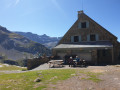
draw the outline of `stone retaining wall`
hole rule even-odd
[[[37,67],[42,64],[46,63],[50,60],[49,59],[48,57],[39,57],[41,58],[28,59],[27,62],[27,69],[30,70]]]

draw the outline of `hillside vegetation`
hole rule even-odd
[[[43,45],[42,45],[39,43],[32,41],[25,37],[9,31],[4,27],[0,26],[0,62],[4,62],[4,60],[15,60],[13,61],[20,60],[25,60],[29,58],[32,58],[38,55],[39,52],[42,56],[42,54],[50,55],[51,53],[51,51]]]

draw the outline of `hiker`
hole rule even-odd
[[[77,55],[75,59],[76,61],[76,66],[80,61],[80,57],[79,59]]]
[[[83,60],[83,64],[85,68],[86,66],[86,60]]]
[[[82,68],[83,66],[86,67],[86,60],[82,59]]]
[[[65,55],[64,58],[65,59],[64,64],[68,64],[69,56],[67,55]]]
[[[72,66],[73,62],[73,58],[71,56],[68,61],[69,65],[69,67]]]

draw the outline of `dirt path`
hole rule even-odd
[[[92,66],[94,67],[89,67],[84,70],[86,71],[90,71],[96,73],[102,73],[101,76],[100,74],[98,78],[102,81],[96,82],[91,81],[93,80],[87,80],[82,78],[87,78],[87,76],[85,74],[79,73],[78,72],[77,76],[75,76],[67,80],[60,82],[59,81],[56,85],[50,84],[48,89],[47,87],[47,90],[120,90],[120,67],[112,66],[97,66],[99,67]]]

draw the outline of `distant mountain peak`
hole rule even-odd
[[[7,28],[0,25],[0,31],[1,31],[8,33],[12,33],[6,29]]]
[[[49,36],[45,34],[41,35],[38,36],[45,37],[49,38]]]
[[[45,34],[43,34],[43,36],[48,36]]]
[[[21,32],[14,32],[16,33],[24,36],[25,37],[26,37],[31,40],[39,43],[42,44],[51,49],[52,48],[55,46],[56,46],[56,45],[61,38],[62,37],[51,37],[45,34],[41,35],[34,34],[30,32],[29,33]]]

